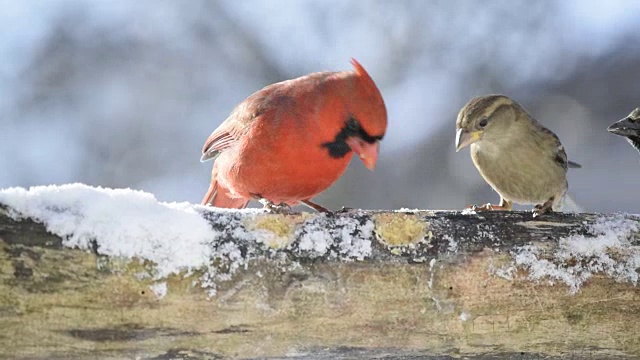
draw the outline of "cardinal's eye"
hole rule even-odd
[[[349,118],[349,119],[346,124],[348,129],[353,132],[358,132],[360,129],[360,125],[357,120],[353,118]]]
[[[484,127],[486,126],[488,122],[487,118],[484,118],[480,120],[479,125],[480,127]]]

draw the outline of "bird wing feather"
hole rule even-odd
[[[206,141],[203,147],[202,153],[201,162],[204,162],[209,160],[214,159],[219,155],[221,151],[231,146],[237,141],[237,137],[234,132],[227,129],[218,128],[212,133]]]
[[[217,157],[221,151],[231,146],[237,140],[233,133],[229,132],[225,129],[218,129],[209,136],[203,147],[201,160],[202,162],[207,161],[213,159]]]
[[[232,146],[248,129],[251,123],[263,114],[277,109],[284,114],[290,113],[295,106],[295,99],[301,93],[314,91],[320,83],[325,81],[337,73],[333,72],[318,72],[297,79],[285,81],[267,86],[253,94],[238,105],[229,116],[209,137],[203,146],[201,161],[211,160],[218,156],[220,152]],[[278,116],[268,118],[277,122]]]
[[[201,160],[202,162],[214,159],[224,150],[230,147],[239,140],[242,135],[246,132],[249,126],[259,115],[265,111],[265,99],[268,94],[264,89],[246,99],[237,106],[228,117],[207,139],[203,147]]]
[[[566,152],[557,135],[550,130],[546,128],[539,124],[535,124],[538,125],[541,132],[547,135],[550,140],[555,144],[555,153],[553,154],[555,162],[560,166],[565,169],[572,168],[581,168],[580,164],[568,160]]]

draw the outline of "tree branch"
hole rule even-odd
[[[67,248],[63,239],[47,232],[44,225],[30,219],[15,220],[15,211],[4,205],[0,210],[0,278],[0,317],[7,321],[0,329],[0,343],[8,357],[79,358],[89,356],[154,358],[281,357],[295,353],[300,358],[337,358],[360,357],[435,358],[446,355],[483,359],[504,356],[559,358],[568,354],[601,358],[631,358],[640,352],[640,292],[635,285],[640,265],[639,240],[640,219],[636,215],[550,214],[536,219],[524,212],[466,214],[444,211],[389,212],[359,211],[329,215],[303,213],[290,215],[202,210],[201,214],[218,235],[209,242],[213,253],[209,267],[161,279],[153,278],[149,262],[105,256],[103,239],[96,239],[94,252]],[[209,298],[201,286],[214,286],[216,295]]]

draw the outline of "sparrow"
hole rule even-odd
[[[473,98],[459,112],[456,123],[456,152],[469,146],[473,162],[483,178],[500,196],[500,205],[487,204],[482,206],[475,205],[470,208],[477,210],[511,210],[513,203],[535,205],[533,212],[534,217],[538,216],[561,207],[568,188],[568,183],[566,174],[569,167],[582,167],[578,164],[568,161],[565,151],[558,137],[528,114],[517,102],[504,95],[490,95]]]
[[[626,137],[628,141],[634,148],[640,152],[640,108],[636,108],[626,117],[609,126],[607,130],[612,133]]]
[[[212,171],[210,186],[201,203],[224,208],[245,208],[250,200],[257,200],[270,210],[286,209],[301,203],[317,211],[328,212],[326,208],[312,202],[312,198],[328,188],[341,177],[355,153],[369,170],[373,171],[376,165],[380,144],[387,129],[387,112],[383,98],[377,86],[361,64],[352,58],[353,71],[329,72],[316,72],[297,78],[269,85],[251,95],[235,107],[228,117],[207,139],[202,150],[201,162],[215,159]]]

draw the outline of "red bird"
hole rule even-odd
[[[204,146],[201,161],[216,159],[213,167],[210,187],[201,203],[224,208],[245,208],[250,200],[258,200],[268,208],[275,209],[302,203],[318,211],[327,212],[325,208],[312,202],[312,198],[332,185],[345,171],[354,153],[358,155],[368,169],[373,171],[378,157],[379,142],[384,136],[387,125],[387,113],[381,93],[366,71],[356,60],[351,60],[356,71],[330,72],[319,72],[270,85],[253,94],[236,106],[229,116],[209,137]]]

